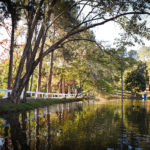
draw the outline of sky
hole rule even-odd
[[[3,27],[0,27],[0,42],[1,42],[3,41],[1,40],[10,39],[7,32],[6,31]],[[0,44],[0,57],[1,57],[3,53],[3,58],[0,58],[0,60],[1,62],[1,59],[4,59],[8,57],[7,54],[9,53],[4,53],[4,49],[1,45],[1,43]],[[8,45],[4,45],[5,47],[9,49],[9,46]]]
[[[107,41],[109,45],[110,44],[113,48],[113,43],[114,43],[116,38],[120,37],[120,35],[118,34],[123,33],[123,29],[120,28],[118,24],[117,26],[117,23],[113,22],[109,22],[104,25],[100,26],[99,26],[93,29],[95,35],[97,40],[100,41]],[[129,47],[127,47],[128,52],[130,50],[136,50],[138,51],[142,46],[141,44],[135,43],[134,42],[135,46]],[[150,46],[150,42],[148,40],[144,39],[143,40],[146,46]]]
[[[5,22],[6,24],[9,28],[8,29],[10,30],[7,31],[6,30],[2,25],[0,28],[0,57],[2,56],[4,57],[2,59],[8,58],[9,49],[10,45],[11,35],[10,37],[11,31],[10,20],[6,20]],[[23,36],[19,36],[19,38],[17,38],[17,43],[19,44],[23,44],[25,40],[25,37]],[[2,48],[1,43],[3,40],[7,39],[8,42],[6,42],[2,45],[4,46]],[[19,29],[23,28],[23,24],[20,20],[19,25],[21,28]],[[4,51],[5,48],[6,54]],[[0,62],[1,62],[1,58],[0,58]],[[24,33],[23,31],[22,33]],[[8,32],[9,31],[9,34]]]
[[[104,25],[99,26],[94,28],[93,30],[95,34],[97,40],[102,41],[107,41],[111,44],[113,44],[113,43],[116,37],[117,38],[119,35],[119,33],[123,33],[122,32],[118,26],[113,22],[109,22]]]
[[[107,44],[111,46],[111,47],[115,47],[114,46],[115,39],[120,37],[120,35],[119,34],[124,32],[124,30],[120,28],[120,27],[116,22],[112,21],[108,22],[103,25],[102,25],[92,28],[92,32],[93,30],[96,38],[96,40],[101,41],[107,41]],[[86,5],[83,11],[83,14],[79,17],[81,17],[81,21],[92,9],[91,7],[87,5],[87,7]],[[142,44],[134,43],[135,46],[126,47],[128,51],[131,50],[136,50],[138,51],[142,46]],[[147,40],[143,39],[143,41],[145,44],[145,46],[150,46],[150,42]],[[145,18],[143,15],[144,19],[148,19],[149,18]],[[150,20],[148,25],[149,26],[150,24]]]
[[[94,33],[96,38],[96,40],[101,41],[108,41],[108,43],[110,43],[112,45],[115,39],[116,38],[118,37],[120,32],[122,32],[118,25],[114,22],[108,22],[103,25],[98,26],[91,29]],[[87,5],[87,7],[86,5],[83,11],[83,14],[81,14],[81,21],[91,10],[92,12],[92,8],[91,7]]]

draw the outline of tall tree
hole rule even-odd
[[[128,52],[128,61],[131,72],[133,71],[134,67],[137,63],[138,54],[137,51],[132,50]],[[131,88],[131,96],[133,96],[134,92],[133,94],[132,86]],[[131,74],[131,76],[132,76],[132,75]]]
[[[121,91],[122,95],[121,93],[122,97],[121,98],[123,102],[124,87],[124,83],[123,85],[124,81],[123,82],[124,75],[125,68],[126,70],[128,66],[127,49],[126,51],[125,47],[122,47],[114,51],[114,56],[112,57],[114,57],[117,64],[117,67],[120,72],[121,76]]]
[[[125,86],[126,90],[133,92],[133,94],[137,94],[137,92],[140,92],[145,90],[146,88],[146,81],[145,77],[146,65],[142,63],[139,63],[136,69],[131,72],[128,73],[126,78],[125,81]]]
[[[8,80],[8,87],[6,88],[10,89],[12,88],[11,84],[12,82],[12,78],[13,62],[13,55],[14,47],[15,37],[14,39],[15,35],[15,30],[17,26],[17,21],[19,20],[20,14],[20,2],[18,0],[14,2],[15,1],[7,0],[1,0],[0,2],[1,7],[0,9],[4,10],[3,11],[4,18],[8,18],[10,14],[11,22],[11,41],[9,53],[9,57],[10,57],[9,61],[9,65]]]

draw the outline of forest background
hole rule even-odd
[[[1,17],[1,30],[5,30],[11,38],[5,38],[0,41],[0,45],[3,50],[0,59],[0,89],[12,89],[13,91],[10,97],[10,101],[14,103],[18,103],[20,102],[19,98],[23,90],[37,91],[59,93],[85,93],[89,95],[98,95],[101,93],[116,93],[117,90],[123,89],[125,82],[125,88],[130,91],[133,95],[140,91],[144,91],[149,85],[149,63],[150,51],[149,47],[143,46],[138,53],[136,50],[127,51],[127,48],[133,46],[134,43],[144,44],[142,40],[143,37],[149,40],[150,39],[148,24],[149,10],[150,2],[144,1],[136,2],[132,0],[119,1],[109,0],[105,1],[81,0],[59,0],[43,0],[39,1],[33,0],[20,0],[22,1],[1,0],[0,3]],[[93,31],[91,28],[105,24],[111,21],[116,22],[120,27],[124,31],[121,36],[117,39],[112,47],[103,41],[97,41]],[[26,93],[24,96],[24,100],[26,100]]]

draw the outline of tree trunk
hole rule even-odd
[[[13,87],[13,90],[11,94],[10,100],[12,103],[16,103],[16,104],[20,102],[20,96],[24,88],[27,84],[30,77],[35,69],[35,68],[37,65],[38,64],[33,64],[31,68],[30,66],[28,72],[26,72],[24,76],[20,79],[17,86]]]
[[[39,68],[39,72],[37,73],[39,73],[37,87],[37,92],[40,92],[41,90],[41,85],[42,71],[41,73],[42,69],[43,57],[40,61]],[[40,49],[40,54],[38,55],[42,55],[43,53],[44,45],[46,40],[46,36],[44,33],[42,36],[42,45]],[[45,31],[45,26],[43,26],[43,30]],[[40,95],[37,96],[40,97]]]
[[[52,52],[51,55],[51,59],[50,66],[49,75],[47,87],[47,92],[50,93],[52,92],[52,82],[53,68],[54,56],[54,52]]]
[[[65,79],[62,79],[62,93],[66,94],[65,93]]]
[[[27,93],[26,92],[28,91],[29,85],[29,79],[27,83],[28,84],[26,84],[24,93],[23,94],[23,102],[26,103],[27,102],[26,97],[27,99]]]
[[[40,55],[39,58],[34,61],[35,60],[31,60],[32,58],[30,60],[30,66],[28,68],[28,72],[26,72],[22,78],[18,79],[19,77],[16,76],[15,84],[13,88],[13,90],[10,97],[10,101],[13,103],[19,103],[20,101],[20,96],[23,89],[27,83],[30,77],[34,71],[36,67],[44,56],[42,55]],[[51,48],[52,51],[56,49],[57,49],[57,45],[53,46]],[[20,73],[20,70],[19,71]]]
[[[75,92],[76,94],[75,98],[77,98],[78,97],[81,90],[80,88],[77,88]]]
[[[31,34],[28,38],[26,46],[24,49],[24,50],[18,69],[17,74],[15,80],[14,86],[10,97],[10,101],[13,103],[19,103],[20,101],[20,96],[23,89],[27,83],[29,79],[36,67],[43,58],[44,57],[48,54],[59,48],[59,46],[64,40],[70,36],[71,35],[67,35],[54,44],[49,48],[47,49],[47,53],[43,52],[45,53],[40,53],[38,58],[35,61],[35,56],[36,56],[39,45],[41,40],[40,39],[42,38],[40,38],[43,34],[41,33],[45,32],[42,30],[40,31],[34,46],[30,60],[30,65],[28,66],[28,70],[24,75],[21,79],[21,77],[23,70],[23,69],[27,54],[25,53],[27,53],[27,49],[31,47],[31,38],[32,40]],[[29,40],[30,38],[30,42]]]
[[[68,85],[68,94],[71,94],[71,87],[72,86]]]
[[[12,19],[12,25],[11,38],[11,43],[9,55],[10,55],[9,66],[8,79],[8,89],[9,89],[13,88],[11,86],[12,81],[12,77],[13,63],[13,58],[14,44],[14,38],[15,24],[13,17]]]
[[[121,86],[122,96],[121,97],[123,103],[123,70],[121,70]]]
[[[37,88],[37,92],[40,92],[41,90],[41,81],[42,73],[41,72],[42,68],[42,64],[43,60],[41,60],[39,65],[38,72],[38,79]],[[40,97],[40,95],[37,96]]]
[[[35,28],[38,22],[38,18],[40,14],[40,7],[39,7],[35,16],[33,20],[33,17],[32,20],[28,20],[32,22],[31,28],[28,35],[26,45],[23,52],[18,68],[17,73],[15,79],[15,81],[11,96],[10,97],[10,101],[14,103],[18,103],[20,98],[21,93],[23,89],[26,85],[31,75],[31,74],[42,58],[41,56],[35,64],[35,60],[36,54],[42,39],[43,35],[45,35],[44,27],[45,27],[44,21],[42,24],[40,29],[36,40],[32,52],[29,65],[28,68],[28,70],[23,77],[24,78],[21,78],[23,70],[27,56],[27,53],[31,50],[31,46],[33,37],[33,34],[35,30]],[[42,6],[43,2],[43,0],[41,0],[39,5]]]
[[[58,93],[62,93],[62,78],[59,83],[59,88]]]
[[[47,92],[50,93],[52,92],[52,80],[53,70],[54,56],[54,52],[52,52],[51,55],[51,61],[50,59],[51,63],[50,61],[50,67],[48,81],[47,88]],[[53,40],[52,40],[54,44],[55,40],[55,22],[53,25]],[[54,21],[54,18],[52,18],[52,21]],[[54,15],[54,14],[53,13],[53,15]]]
[[[33,73],[32,73],[30,86],[30,91],[32,91],[33,78]]]
[[[30,50],[32,49],[29,49],[27,55],[26,69],[26,72],[28,72],[28,68],[30,64],[31,51]],[[25,86],[25,91],[23,97],[23,102],[26,103],[27,92],[26,94],[27,90],[28,92],[29,84],[29,78],[28,81]]]

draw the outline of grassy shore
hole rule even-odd
[[[65,99],[65,98],[63,99],[44,99],[30,100],[26,103],[14,104],[0,103],[0,115],[3,114],[15,112],[19,112],[29,110],[40,107],[48,106],[49,105],[61,103],[65,103],[78,101],[85,100],[82,98],[69,98]]]

